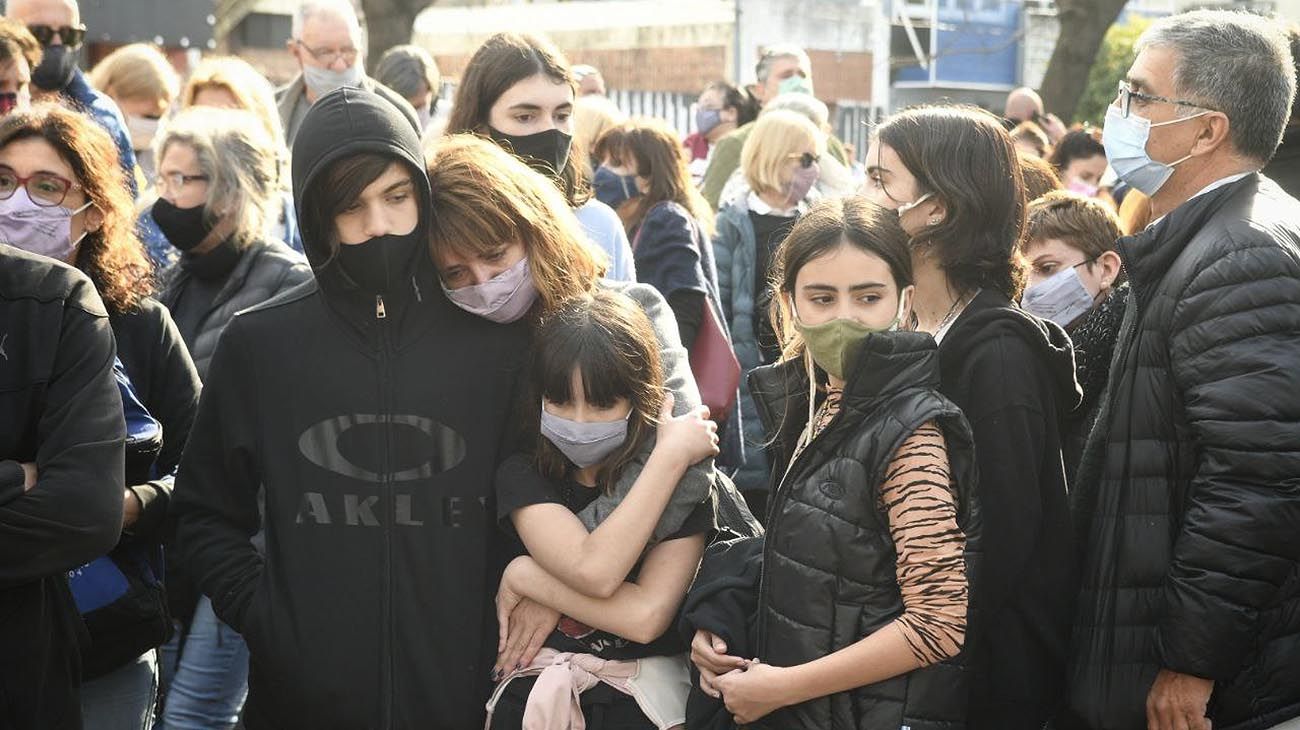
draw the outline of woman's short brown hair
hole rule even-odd
[[[1025,266],[1018,247],[1024,232],[1026,201],[1022,168],[1011,140],[998,118],[974,106],[927,106],[908,109],[887,119],[874,132],[879,142],[892,148],[919,185],[919,193],[930,192],[946,206],[946,216],[938,225],[926,227],[914,240],[917,246],[932,247],[949,282],[964,296],[981,288],[993,289],[1013,300],[1018,299],[1024,284]]]
[[[492,36],[474,53],[461,76],[452,113],[446,129],[446,134],[465,133],[488,134],[491,108],[504,93],[519,81],[541,74],[555,82],[568,85],[576,95],[577,83],[566,58],[560,50],[543,38],[528,34],[501,32]],[[566,166],[557,180],[571,208],[579,207],[591,199],[591,189],[581,166],[588,151],[572,146]]]
[[[619,125],[610,145],[604,148],[614,158],[632,170],[633,174],[646,178],[650,181],[650,190],[645,194],[636,198],[619,211],[630,234],[639,226],[650,209],[662,202],[669,201],[681,205],[693,216],[710,236],[713,232],[714,218],[712,210],[693,182],[683,147],[675,132],[662,119],[638,118]]]
[[[118,156],[117,147],[108,133],[89,117],[53,103],[42,103],[24,111],[14,111],[0,118],[0,149],[22,139],[37,138],[47,142],[72,169],[82,192],[102,217],[102,224],[96,231],[88,231],[78,247],[74,264],[91,279],[110,313],[118,314],[134,310],[142,297],[150,295],[154,287],[152,266],[134,229],[135,209]]]
[[[431,153],[427,168],[432,190],[431,251],[448,250],[476,258],[515,241],[523,243],[544,312],[555,312],[567,299],[590,292],[605,274],[607,264],[585,235],[561,194],[546,178],[497,145],[476,135],[462,134],[441,138]]]
[[[1119,219],[1109,206],[1095,199],[1067,191],[1054,191],[1032,202],[1028,209],[1026,247],[1035,242],[1056,239],[1080,251],[1091,261],[1105,253],[1114,250],[1116,241],[1122,236]]]
[[[628,463],[632,461],[655,430],[663,398],[663,376],[658,340],[642,307],[621,293],[599,289],[571,299],[539,322],[532,368],[532,383],[537,397],[560,405],[574,401],[573,373],[581,373],[584,401],[598,407],[612,407],[620,397],[631,401],[627,439],[599,469],[596,484],[608,493]],[[538,469],[546,477],[559,481],[568,475],[571,464],[544,436],[539,436],[537,452]]]

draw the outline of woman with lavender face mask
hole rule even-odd
[[[663,369],[663,386],[673,397],[675,417],[690,419],[701,400],[670,306],[652,286],[603,280],[604,266],[586,240],[559,190],[547,179],[493,143],[473,135],[454,135],[441,139],[431,153],[428,172],[432,191],[430,250],[447,297],[460,308],[496,322],[522,321],[529,324],[535,347],[543,343],[536,323],[564,307],[570,300],[602,290],[618,291],[636,302],[649,321],[657,343],[657,355]],[[709,498],[718,488],[711,458],[689,466],[677,478],[676,499],[664,509],[653,532],[655,541],[680,530],[695,505]],[[579,519],[592,530],[631,492],[640,473],[651,468],[651,448],[645,443],[615,481],[609,494],[602,493],[577,514]],[[552,611],[546,631],[515,632],[524,625],[512,620],[507,649],[498,657],[497,668],[508,670],[518,663],[529,663],[560,615]],[[540,415],[536,399],[523,395],[517,412]],[[530,414],[519,422],[535,425]]]
[[[601,716],[605,727],[640,728],[672,727],[684,721],[688,680],[684,640],[670,629],[715,522],[713,501],[696,502],[674,492],[687,466],[717,454],[717,431],[702,405],[680,420],[672,418],[672,397],[663,393],[658,343],[648,318],[634,300],[616,292],[602,290],[572,299],[540,322],[530,381],[533,393],[541,396],[540,432],[534,455],[515,455],[501,464],[495,486],[501,527],[520,536],[529,553],[515,559],[505,571],[497,596],[500,654],[510,654],[511,615],[524,597],[564,615],[556,627],[534,638],[545,645],[535,658],[498,665],[500,682],[489,703],[490,729],[505,730],[522,727],[524,715]],[[680,526],[658,540],[652,535],[659,516],[671,502],[689,511]],[[613,510],[592,530],[577,515],[601,495],[613,498]],[[629,492],[615,495],[615,485],[643,449],[653,444],[650,456]]]

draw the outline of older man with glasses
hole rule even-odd
[[[359,87],[378,94],[392,103],[420,130],[419,117],[408,101],[393,91],[369,78],[364,71],[364,36],[354,8],[349,0],[304,0],[293,16],[288,49],[300,67],[300,75],[275,93],[287,146],[291,149],[298,130],[310,107],[320,97],[342,86]]]
[[[37,98],[62,97],[87,113],[111,135],[118,150],[120,163],[124,170],[133,196],[138,192],[135,175],[136,159],[124,117],[112,99],[91,87],[78,65],[81,48],[87,31],[81,20],[78,3],[74,0],[8,0],[5,16],[25,25],[42,47],[43,53],[41,61],[31,72],[31,82]]]
[[[1287,122],[1296,86],[1292,55],[1280,24],[1260,16],[1200,10],[1156,21],[1138,41],[1138,55],[1107,113],[1103,138],[1109,163],[1122,180],[1149,197],[1155,222],[1117,245],[1132,287],[1099,417],[1087,443],[1072,497],[1082,560],[1066,710],[1055,728],[1191,730],[1300,727],[1300,370],[1300,203],[1258,171],[1273,157]]]

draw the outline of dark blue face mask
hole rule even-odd
[[[600,166],[596,170],[593,177],[592,185],[594,194],[597,199],[611,208],[616,209],[625,202],[641,195],[636,183],[636,175],[627,175],[621,176],[604,166]]]

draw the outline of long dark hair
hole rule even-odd
[[[844,245],[850,245],[880,258],[888,265],[896,287],[900,291],[913,283],[913,268],[907,233],[902,228],[895,213],[861,196],[844,198],[830,197],[817,202],[802,216],[775,253],[771,283],[773,290],[769,314],[774,330],[781,338],[783,359],[792,359],[803,355],[804,343],[794,326],[788,302],[794,297],[798,273],[809,262]]]
[[[77,250],[74,265],[91,279],[110,313],[119,314],[135,310],[141,299],[154,291],[153,268],[135,231],[135,211],[113,139],[88,116],[52,103],[37,104],[28,111],[14,111],[0,119],[0,149],[22,139],[37,138],[46,141],[72,169],[80,189],[102,216],[103,224],[95,231],[87,231]]]
[[[550,41],[528,34],[502,32],[492,36],[475,52],[465,69],[458,87],[453,110],[446,129],[447,134],[469,132],[487,136],[491,108],[506,91],[518,82],[542,73],[554,82],[567,84],[576,94],[577,84],[566,57]],[[570,151],[569,158],[557,181],[571,206],[575,208],[585,204],[591,197],[591,189],[578,161],[586,159],[587,152],[575,145]]]
[[[537,397],[560,405],[574,401],[573,378],[575,371],[581,374],[584,401],[598,407],[609,407],[622,397],[631,402],[627,440],[598,469],[597,485],[607,493],[654,432],[663,399],[663,375],[656,336],[644,311],[632,300],[620,293],[599,289],[592,293],[574,298],[541,321],[535,338],[536,346],[532,368],[532,384]],[[551,479],[563,479],[573,466],[545,437],[538,437],[537,462],[540,473]]]
[[[755,120],[760,110],[754,99],[739,89],[725,81],[713,81],[705,87],[704,91],[717,91],[723,96],[723,109],[734,109],[737,114],[736,127],[743,126]]]
[[[926,227],[915,239],[917,245],[932,246],[951,285],[963,296],[981,288],[992,289],[1015,301],[1024,287],[1025,267],[1019,251],[1025,227],[1026,201],[1023,175],[1014,145],[997,117],[974,106],[930,106],[908,109],[886,120],[875,131],[876,140],[892,148],[917,182],[921,193],[930,192],[944,204],[948,213],[940,224]]]
[[[650,189],[646,194],[633,199],[619,209],[630,237],[647,213],[656,205],[663,202],[674,202],[684,207],[700,224],[708,235],[712,235],[714,219],[712,210],[699,192],[692,179],[682,145],[674,131],[664,122],[657,119],[643,118],[627,122],[601,136],[601,142],[610,137],[612,148],[607,150],[613,158],[632,169],[634,173],[650,180]]]

